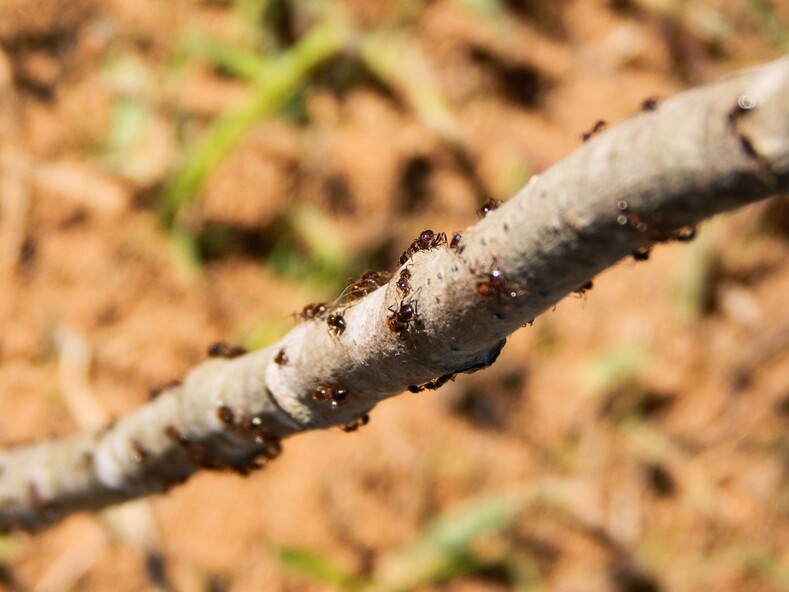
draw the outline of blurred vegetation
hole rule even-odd
[[[438,584],[466,576],[472,576],[499,581],[514,590],[525,591],[536,591],[544,589],[533,561],[518,548],[517,542],[506,533],[515,523],[528,497],[521,494],[514,495],[486,496],[470,500],[433,518],[416,537],[402,548],[379,556],[371,575],[357,576],[340,565],[330,554],[302,549],[281,549],[275,554],[279,562],[286,569],[341,590],[379,592],[404,592],[432,584]]]
[[[383,89],[411,113],[446,146],[457,167],[464,173],[481,204],[491,192],[478,175],[464,136],[410,28],[422,5],[415,1],[389,6],[391,24],[370,29],[352,23],[341,4],[282,0],[236,0],[228,3],[235,16],[235,26],[223,35],[193,28],[181,33],[165,79],[166,85],[175,85],[185,71],[197,63],[224,77],[235,80],[246,90],[243,102],[202,124],[197,116],[186,113],[176,114],[178,129],[177,166],[157,192],[162,222],[169,229],[176,249],[197,267],[204,260],[235,252],[258,253],[273,270],[288,277],[307,278],[321,290],[340,290],[347,278],[361,271],[360,263],[375,257],[375,253],[356,254],[354,262],[339,246],[332,220],[324,212],[300,204],[298,196],[272,222],[254,230],[203,222],[197,214],[206,181],[258,124],[277,115],[298,125],[310,124],[305,102],[305,89],[328,84],[340,92],[346,87],[360,84]],[[138,147],[152,116],[151,90],[157,83],[141,61],[120,55],[104,64],[107,83],[117,90],[108,137],[103,148],[103,159],[120,174],[133,176],[130,154]],[[496,186],[497,192],[506,196],[526,182],[532,171],[520,161],[512,161]],[[488,18],[497,18],[505,12],[497,1],[475,2],[473,7]]]
[[[255,230],[205,223],[196,214],[207,179],[259,123],[279,115],[298,125],[310,125],[304,93],[310,88],[328,84],[339,91],[354,83],[386,90],[444,145],[480,203],[490,196],[506,197],[522,186],[533,172],[529,164],[515,158],[504,164],[489,186],[478,173],[467,138],[416,39],[415,25],[425,3],[414,0],[387,5],[384,19],[374,27],[355,21],[343,3],[324,3],[313,0],[223,0],[234,16],[233,26],[221,33],[193,28],[178,33],[178,41],[164,78],[166,85],[176,84],[184,70],[198,63],[219,75],[236,81],[246,92],[239,105],[203,122],[195,114],[177,113],[178,130],[177,165],[161,187],[154,188],[162,220],[179,251],[198,267],[204,260],[239,251],[255,254],[278,272],[290,277],[312,278],[319,291],[339,291],[347,279],[362,270],[360,261],[376,259],[374,252],[356,254],[354,262],[339,248],[327,253],[327,240],[314,240],[316,225],[329,237],[336,233],[330,214],[300,206],[298,196],[273,221]],[[105,161],[122,174],[134,175],[128,156],[152,118],[151,89],[158,83],[143,63],[124,55],[105,64],[107,79],[120,90],[112,111],[111,130],[103,148]],[[695,36],[711,47],[728,40],[736,29],[725,12],[700,5],[650,0],[627,0],[612,3],[615,9],[667,20],[685,34]],[[517,13],[542,18],[541,25],[551,29],[561,7],[496,0],[453,0],[505,33]],[[785,46],[789,35],[769,1],[749,0],[748,10],[777,46]],[[694,55],[687,53],[680,35],[677,42],[677,68],[687,75],[694,70]],[[517,94],[536,82],[512,73]],[[477,55],[492,67],[500,67],[492,56],[483,52]],[[683,299],[702,298],[688,293]]]

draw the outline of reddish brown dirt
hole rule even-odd
[[[505,548],[537,571],[540,591],[789,590],[789,408],[787,203],[760,204],[706,224],[693,244],[658,247],[647,263],[623,262],[599,278],[586,296],[570,298],[512,337],[496,366],[431,393],[399,396],[375,409],[370,425],[350,435],[335,430],[292,438],[280,459],[248,478],[207,473],[147,503],[154,525],[145,530],[145,509],[122,528],[105,518],[80,514],[41,534],[0,537],[0,590],[134,591],[157,586],[138,536],[152,536],[173,590],[322,590],[327,586],[283,570],[273,551],[291,545],[323,552],[357,574],[379,567],[420,532],[431,517],[477,495],[501,493],[526,484],[549,491],[483,553]],[[149,389],[184,374],[216,339],[269,342],[289,327],[291,311],[327,293],[275,269],[268,239],[216,253],[199,267],[192,266],[159,223],[155,200],[183,152],[178,133],[197,139],[206,122],[245,101],[248,86],[195,60],[175,76],[172,65],[185,32],[198,28],[232,40],[236,19],[225,3],[73,0],[5,1],[0,7],[0,441],[7,445],[74,433],[89,411],[64,403],[63,393],[87,387],[108,416],[117,416],[144,403]],[[373,263],[393,267],[400,249],[424,227],[451,231],[473,223],[482,190],[505,200],[524,180],[578,147],[580,134],[600,119],[615,123],[638,111],[641,102],[780,55],[775,29],[759,19],[755,7],[767,3],[691,1],[682,13],[648,8],[652,2],[509,2],[501,20],[486,20],[459,1],[439,0],[427,3],[346,2],[350,14],[367,28],[401,26],[423,52],[460,128],[471,171],[392,89],[366,78],[337,93],[335,72],[327,71],[303,94],[301,117],[280,115],[261,122],[212,174],[186,217],[191,228],[218,225],[241,235],[273,229],[294,202],[321,213],[329,241],[338,241],[349,274]],[[132,99],[149,113],[136,140],[119,160],[106,150],[120,103]],[[594,372],[626,348],[643,351],[642,365],[623,382],[598,386]],[[478,573],[420,590],[491,591],[513,588],[494,573]],[[124,79],[107,65],[126,60],[145,75]],[[64,343],[89,356],[84,373]],[[786,39],[787,9],[772,1]]]

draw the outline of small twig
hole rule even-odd
[[[573,291],[585,288],[594,275],[632,253],[639,260],[653,242],[692,238],[690,227],[713,215],[789,190],[789,62],[785,59],[678,96],[592,138],[576,152],[532,180],[513,199],[449,242],[436,233],[422,236],[406,253],[407,278],[398,270],[386,285],[301,323],[275,345],[232,359],[210,359],[192,370],[181,385],[172,386],[147,405],[98,432],[0,453],[0,529],[41,527],[77,510],[92,509],[168,489],[202,468],[235,470],[245,474],[278,454],[281,439],[301,431],[353,424],[382,400],[408,389],[437,388],[455,374],[483,369],[496,359],[508,335]]]

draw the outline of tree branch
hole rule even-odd
[[[302,431],[343,425],[352,430],[379,401],[408,389],[437,388],[458,373],[475,371],[494,362],[508,335],[573,291],[581,289],[599,272],[632,253],[643,260],[651,243],[690,237],[689,227],[711,216],[788,190],[789,179],[789,59],[782,60],[682,94],[603,133],[530,182],[514,198],[446,245],[438,235],[425,235],[406,252],[403,265],[389,282],[379,288],[380,276],[361,283],[356,295],[377,287],[362,298],[347,298],[328,310],[310,309],[304,320],[274,346],[232,359],[211,359],[191,370],[182,384],[172,386],[142,408],[95,433],[8,450],[0,454],[0,530],[41,527],[76,511],[100,507],[168,489],[202,468],[248,472],[279,454],[281,439]]]

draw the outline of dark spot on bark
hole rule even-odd
[[[279,350],[274,359],[275,363],[282,366],[289,364],[289,358],[284,348]]]
[[[210,344],[207,350],[208,357],[220,357],[230,359],[241,356],[247,353],[246,347],[238,346],[229,344],[225,342],[215,342]]]
[[[359,417],[343,425],[339,426],[344,432],[348,433],[356,431],[361,427],[368,424],[370,419],[368,414],[364,414]]]
[[[222,403],[217,406],[216,413],[221,422],[228,425],[233,425],[235,418],[235,414],[231,408]]]

